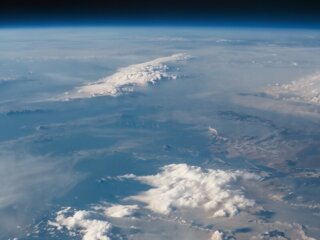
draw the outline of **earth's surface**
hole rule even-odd
[[[86,240],[111,239],[210,239],[214,240],[229,239],[320,239],[320,32],[313,30],[276,29],[208,28],[79,27],[74,28],[0,29],[0,239],[82,239]]]

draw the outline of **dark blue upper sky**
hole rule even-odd
[[[83,23],[122,23],[129,24],[135,23],[156,24],[160,23],[195,24],[221,23],[235,25],[246,23],[250,25],[259,24],[273,25],[277,23],[287,25],[293,24],[303,26],[311,25],[318,26],[320,22],[320,3],[317,1],[303,0],[298,1],[290,0],[212,0],[103,0],[8,0],[0,0],[0,25],[4,25],[19,24],[17,25],[32,24],[37,25],[59,23],[57,24],[68,23],[72,24]]]

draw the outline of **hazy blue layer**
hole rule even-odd
[[[48,231],[47,221],[54,219],[56,211],[66,206],[78,209],[89,210],[90,206],[104,202],[121,204],[126,197],[135,195],[151,187],[133,180],[120,181],[114,177],[126,174],[151,175],[158,173],[161,166],[183,163],[211,169],[234,170],[241,169],[251,171],[264,177],[263,182],[247,186],[246,194],[265,210],[259,213],[237,216],[233,221],[198,217],[191,220],[189,211],[182,216],[193,221],[193,227],[186,228],[179,223],[144,209],[141,203],[137,218],[141,219],[135,230],[130,229],[130,223],[114,221],[113,235],[131,239],[174,239],[194,236],[207,240],[208,233],[199,229],[213,225],[212,229],[219,229],[240,239],[262,235],[265,231],[278,230],[289,236],[295,227],[294,223],[305,226],[305,232],[309,237],[320,238],[319,211],[319,166],[320,133],[318,105],[273,98],[266,95],[266,90],[271,86],[284,84],[319,73],[320,59],[320,32],[315,30],[234,28],[119,27],[91,27],[71,28],[0,29],[0,181],[4,183],[0,188],[0,238],[39,239],[69,239],[68,231]],[[57,102],[57,98],[76,88],[114,74],[121,68],[171,55],[176,53],[185,53],[191,56],[190,60],[168,63],[168,71],[177,74],[177,80],[165,79],[141,88],[137,87],[134,92],[115,97],[105,96]],[[208,132],[209,126],[217,129],[220,139],[212,138]],[[154,218],[146,228],[148,214]],[[157,230],[147,230],[162,226]]]

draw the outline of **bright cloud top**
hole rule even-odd
[[[272,87],[267,90],[266,93],[276,98],[284,99],[288,100],[297,101],[320,105],[320,74],[316,74],[314,75],[308,76],[297,81],[292,81],[292,82],[288,84],[278,85]]]
[[[210,240],[223,240],[224,239],[224,235],[223,232],[217,231],[215,231],[212,235]]]
[[[156,213],[167,215],[174,213],[174,209],[180,210],[184,209],[197,208],[204,210],[212,217],[231,217],[242,211],[249,210],[255,206],[255,201],[248,199],[244,196],[242,181],[249,181],[261,179],[257,175],[244,171],[230,171],[207,169],[202,168],[185,164],[171,164],[162,167],[160,172],[156,175],[140,176],[129,174],[117,178],[122,180],[131,179],[150,185],[152,188],[135,196],[131,196],[124,200],[133,200],[145,203],[147,208]],[[138,205],[130,205],[112,204],[105,202],[91,207],[89,210],[75,210],[69,207],[57,212],[54,220],[47,223],[60,231],[66,229],[71,236],[81,235],[83,240],[110,240],[112,225],[115,218],[124,218],[128,219],[141,209]],[[224,232],[216,231],[212,233],[211,239],[219,240],[224,239]]]
[[[106,208],[104,210],[105,215],[110,217],[119,218],[127,217],[132,215],[138,208],[138,206],[136,205],[116,205],[116,204]]]
[[[106,95],[112,96],[116,96],[122,93],[127,93],[133,91],[135,86],[144,86],[150,83],[154,83],[162,79],[176,79],[177,76],[174,74],[170,74],[167,72],[169,68],[166,64],[179,61],[188,59],[190,57],[188,55],[180,53],[165,57],[160,58],[150,61],[143,63],[131,65],[125,68],[121,68],[114,74],[100,80],[77,88],[71,92],[66,92],[64,98],[66,99],[87,98]]]
[[[82,236],[82,240],[108,240],[110,239],[107,235],[111,228],[111,224],[104,220],[98,220],[93,217],[94,213],[90,211],[81,210],[75,211],[73,215],[68,216],[66,215],[70,214],[71,208],[65,208],[64,210],[58,211],[54,222],[49,220],[49,225],[56,227],[59,230],[63,230],[61,229],[66,228],[72,236],[79,232]]]
[[[240,211],[254,206],[254,201],[246,198],[243,192],[240,188],[235,189],[231,185],[242,179],[251,180],[260,178],[253,174],[241,171],[226,171],[209,169],[204,171],[199,167],[191,166],[184,164],[171,164],[163,167],[161,172],[155,175],[145,176],[125,175],[121,178],[129,179],[133,179],[154,187],[147,191],[135,196],[129,197],[129,199],[136,200],[147,204],[147,208],[157,213],[168,215],[175,209],[190,208],[202,208],[213,217],[234,216]]]
[[[138,205],[131,205],[109,204],[105,203],[105,204],[93,206],[91,210],[80,210],[76,211],[70,207],[65,208],[57,212],[54,221],[49,221],[48,224],[54,227],[59,230],[67,229],[70,235],[81,235],[83,240],[109,240],[110,230],[111,232],[112,225],[109,221],[109,217],[116,218],[123,218],[132,216],[138,209]]]

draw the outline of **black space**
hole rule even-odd
[[[130,23],[135,21],[150,22],[168,22],[172,21],[181,22],[212,22],[217,21],[224,22],[263,22],[268,23],[281,22],[285,23],[320,24],[320,1],[269,0],[103,0],[57,0],[53,1],[45,0],[0,0],[0,23],[5,24],[16,23],[25,24],[29,23],[62,22],[95,22],[122,21]]]

